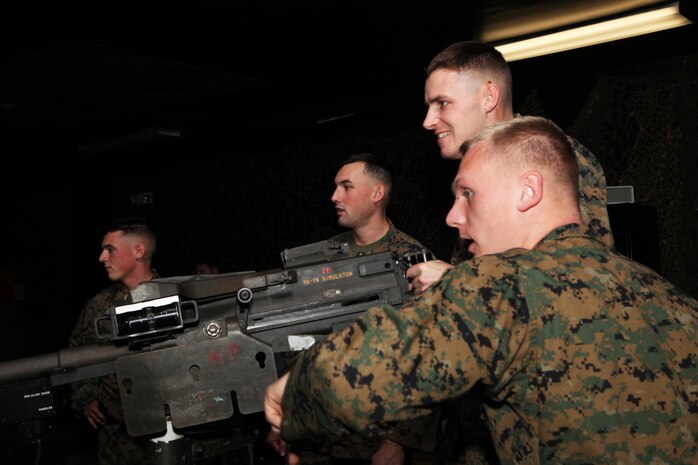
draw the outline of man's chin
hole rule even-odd
[[[455,146],[447,141],[453,140],[451,136],[448,136],[442,140],[438,140],[437,142],[439,146],[441,156],[445,159],[456,160],[462,158],[459,150],[459,146]]]
[[[460,153],[458,152],[454,153],[441,151],[441,154],[442,158],[450,160],[460,160],[462,157]]]

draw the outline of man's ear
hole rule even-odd
[[[376,183],[375,188],[373,195],[373,200],[376,204],[385,198],[386,190],[385,186],[382,184],[377,184]]]
[[[486,86],[486,90],[484,107],[486,112],[488,113],[494,110],[497,106],[500,100],[500,90],[497,84],[492,82],[488,82]]]
[[[524,212],[539,204],[542,199],[543,191],[543,178],[539,172],[531,171],[521,175],[521,192],[518,207],[519,211]]]
[[[137,259],[140,259],[144,257],[145,253],[145,246],[142,242],[135,245],[135,255]]]

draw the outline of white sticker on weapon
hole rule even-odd
[[[141,309],[151,307],[158,307],[165,306],[170,304],[179,302],[179,295],[173,295],[175,296],[170,296],[146,301],[120,306],[115,307],[115,313],[118,314],[141,310]]]
[[[316,341],[315,337],[310,335],[288,335],[288,342],[290,349],[294,351],[298,351],[305,350],[313,346]]]

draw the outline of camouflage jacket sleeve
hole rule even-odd
[[[506,263],[490,260],[490,269],[472,268],[463,264],[447,273],[442,281],[433,289],[399,309],[386,306],[371,308],[354,324],[312,348],[300,358],[293,369],[285,392],[282,434],[290,443],[307,441],[317,443],[327,436],[342,437],[354,431],[372,437],[386,433],[397,422],[430,414],[439,401],[460,396],[481,380],[489,385],[504,377],[504,371],[524,344],[526,319],[521,317],[517,308],[525,306],[511,276],[513,272]],[[485,309],[465,317],[467,310],[475,306]],[[495,281],[508,284],[494,286]]]
[[[437,444],[440,415],[440,409],[436,409],[429,415],[396,423],[389,433],[379,437],[369,438],[356,434],[344,438],[340,441],[332,441],[323,453],[335,458],[346,459],[355,459],[370,460],[380,447],[383,441],[387,438],[401,445],[405,448],[427,452],[431,452],[436,448]],[[302,462],[307,463],[304,451]],[[321,451],[315,448],[316,453]]]
[[[570,141],[577,157],[580,177],[579,181],[580,209],[587,234],[614,249],[614,240],[611,230],[607,207],[607,187],[605,175],[603,169],[598,161],[590,151],[576,140],[570,137]]]
[[[434,411],[431,415],[395,425],[385,436],[374,438],[370,440],[355,434],[344,438],[340,441],[336,440],[329,444],[325,444],[323,448],[313,447],[313,452],[338,458],[370,460],[385,438],[389,439],[406,447],[427,452],[432,451],[436,446],[439,411]],[[372,244],[364,246],[359,246],[354,242],[351,230],[332,237],[331,240],[345,242],[349,244],[348,256],[352,256],[390,251],[397,256],[416,254],[424,252],[431,253],[431,251],[411,236],[399,230],[390,222],[389,231],[379,240]]]

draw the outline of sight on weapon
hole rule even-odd
[[[329,239],[331,240],[321,241],[285,250],[281,252],[281,258],[284,268],[294,267],[331,260],[339,258],[346,258],[348,253],[349,247],[348,243]]]
[[[405,265],[403,266],[409,267],[419,263],[430,261],[435,259],[432,252],[426,249],[424,249],[416,253],[409,253],[405,254],[400,257],[400,261]]]

